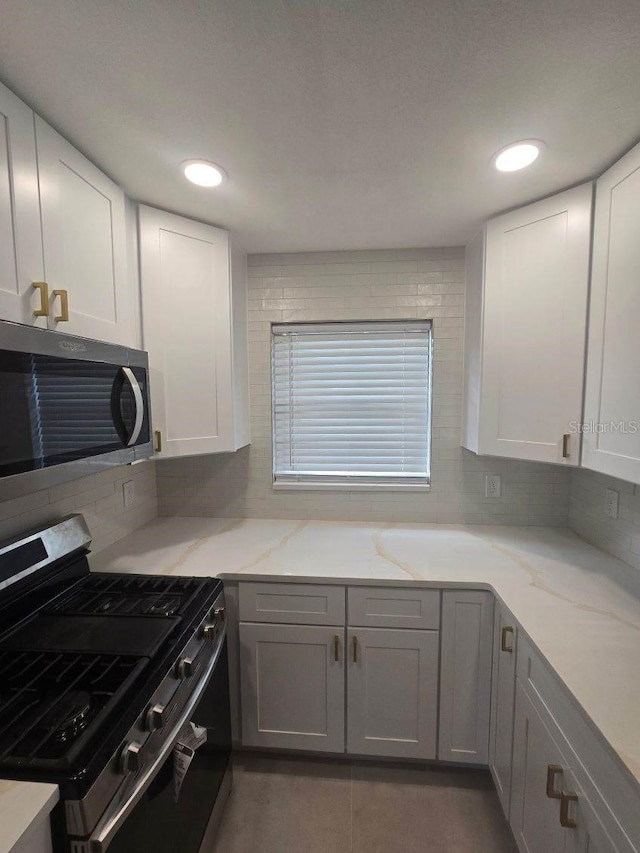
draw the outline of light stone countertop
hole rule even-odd
[[[231,579],[271,579],[379,585],[413,585],[491,589],[507,607],[615,752],[636,783],[640,786],[640,572],[591,546],[567,529],[551,528],[300,521],[286,520],[185,518],[158,518],[128,537],[90,558],[92,570],[185,575],[208,575]]]
[[[31,828],[35,826],[40,820],[45,820],[59,799],[59,791],[57,786],[52,784],[30,783],[0,779],[0,853],[10,853],[21,841],[25,840]]]

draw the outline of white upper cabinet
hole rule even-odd
[[[579,435],[572,434],[581,420],[591,224],[592,187],[589,183],[488,221],[485,231],[468,246],[465,345],[465,400],[462,445],[479,454],[574,465],[579,463]]]
[[[46,326],[46,319],[41,309],[48,310],[48,301],[44,292],[33,287],[32,282],[42,282],[44,276],[41,239],[37,165],[34,132],[34,114],[28,107],[7,89],[0,85],[0,242],[2,246],[0,253],[0,318],[33,325]]]
[[[40,190],[45,276],[50,289],[51,307],[49,321],[50,328],[92,338],[127,345],[136,344],[135,324],[134,287],[128,275],[125,215],[125,197],[123,191],[41,119],[36,116],[36,135]]]
[[[152,410],[157,449],[161,458],[233,451],[249,443],[247,350],[246,335],[246,255],[230,246],[229,232],[147,207],[141,207],[139,213],[143,326],[144,347],[149,351]]]
[[[640,146],[637,146],[610,169],[598,180],[596,188],[592,282],[591,290],[583,448],[583,465],[588,468],[640,484],[640,407],[638,402],[640,382],[640,336],[637,329],[640,309]]]
[[[136,314],[137,274],[127,244],[127,227],[125,223],[125,195],[119,188],[6,88],[0,85],[0,237],[3,249],[0,253],[0,319],[48,328],[124,345],[138,345]]]

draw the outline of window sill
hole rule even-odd
[[[394,483],[366,483],[334,482],[330,483],[314,481],[276,481],[271,484],[274,491],[368,491],[372,492],[385,491],[402,492],[406,491],[419,492],[429,492],[431,488],[430,484]]]

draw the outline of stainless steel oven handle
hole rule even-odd
[[[124,821],[142,797],[173,749],[183,727],[189,720],[202,694],[217,663],[226,634],[224,630],[214,654],[202,675],[183,712],[157,757],[151,765],[143,771],[134,790],[130,794],[122,805],[114,805],[108,807],[88,841],[84,846],[84,850],[88,853],[104,853],[107,849]]]
[[[130,437],[126,446],[131,446],[135,444],[140,434],[142,428],[144,415],[144,404],[142,391],[133,371],[128,367],[123,367],[122,372],[130,385],[134,396],[136,417],[135,415],[135,423]]]

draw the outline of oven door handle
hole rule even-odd
[[[142,772],[136,786],[120,806],[114,801],[107,809],[97,825],[93,833],[83,845],[83,850],[87,853],[105,853],[122,824],[143,796],[167,758],[171,753],[182,729],[189,720],[204,690],[217,663],[227,632],[223,630],[215,653],[212,657],[181,715],[154,762]]]

